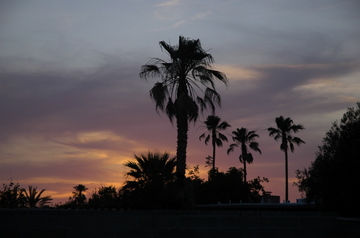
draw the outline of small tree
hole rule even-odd
[[[115,186],[101,186],[99,189],[92,194],[88,201],[88,206],[91,208],[101,209],[108,208],[120,208],[120,195],[118,191],[116,190]]]
[[[239,169],[234,167],[230,167],[226,173],[220,172],[216,170],[214,175],[212,179],[202,183],[199,187],[199,192],[196,193],[196,199],[197,203],[202,204],[228,203],[251,202],[257,203],[261,201],[261,194],[264,190],[262,183],[264,182],[268,182],[268,178],[262,178],[258,177],[245,183],[243,179],[243,169]]]
[[[13,179],[10,179],[10,183],[8,185],[4,183],[3,184],[3,188],[0,192],[0,207],[5,208],[10,208],[23,207],[24,205],[24,196],[23,191],[20,187],[20,184],[18,183],[15,184],[12,180]]]

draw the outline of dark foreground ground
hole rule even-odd
[[[173,237],[203,237],[210,238],[214,237],[227,238],[253,238],[257,237],[264,238],[282,237],[286,238],[337,237],[360,237],[360,223],[359,218],[350,218],[340,217],[334,212],[316,210],[305,206],[282,204],[277,205],[241,205],[196,207],[198,209],[182,211],[171,211],[99,210],[71,210],[49,209],[0,209],[0,238],[29,238],[33,237],[40,238],[66,238],[75,237],[80,238],[84,237],[89,238],[95,237],[103,238],[144,237],[148,238]]]

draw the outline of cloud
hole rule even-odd
[[[246,67],[239,65],[224,65],[216,64],[215,69],[221,72],[224,72],[229,80],[233,81],[240,80],[255,80],[259,79],[263,77],[260,71],[255,69],[251,69],[250,67]]]
[[[161,7],[172,7],[177,6],[181,3],[180,2],[179,0],[169,0],[171,1],[167,1],[162,3],[156,4],[156,6]]]
[[[157,8],[154,14],[156,18],[161,20],[171,22],[171,26],[167,25],[159,29],[158,31],[163,31],[177,28],[183,25],[200,20],[208,16],[212,13],[212,10],[206,7],[206,8],[203,7],[199,8],[192,5],[183,4],[183,3],[177,0],[170,1],[155,5]]]

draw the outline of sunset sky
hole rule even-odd
[[[67,200],[76,184],[85,184],[89,189],[88,194],[100,186],[114,185],[119,189],[123,183],[126,169],[122,163],[133,158],[133,154],[156,150],[176,154],[176,129],[164,114],[157,114],[148,92],[158,79],[145,81],[139,78],[140,67],[152,57],[169,58],[159,47],[159,41],[163,40],[173,45],[177,44],[179,35],[200,40],[203,46],[215,59],[214,68],[225,73],[229,79],[228,87],[217,83],[217,89],[222,97],[222,106],[216,114],[233,126],[226,133],[230,139],[231,131],[243,127],[257,131],[262,156],[254,151],[254,163],[248,166],[248,180],[258,176],[269,178],[270,182],[265,184],[265,189],[284,199],[284,153],[280,151],[280,143],[269,137],[266,128],[275,126],[275,118],[281,115],[292,118],[295,124],[302,124],[307,129],[295,134],[306,142],[289,155],[289,179],[291,183],[295,180],[295,170],[309,166],[333,121],[340,119],[345,111],[360,101],[360,1],[356,0],[228,0],[221,1],[209,0],[105,0],[101,1],[75,0],[54,1],[50,0],[15,1],[0,1],[0,183],[7,183],[10,178],[24,186],[33,185],[46,190],[45,195],[51,195],[56,202]],[[202,176],[206,178],[205,157],[211,154],[211,148],[198,139],[205,130],[202,125],[209,112],[205,112],[195,125],[190,126],[187,163],[189,167],[200,166]],[[222,172],[233,166],[242,167],[238,159],[240,151],[236,150],[228,156],[226,152],[232,140],[217,152],[217,165]],[[291,203],[301,196],[296,187],[289,185]]]

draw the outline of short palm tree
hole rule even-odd
[[[168,153],[149,152],[146,154],[134,155],[136,161],[129,161],[124,164],[130,169],[125,175],[133,179],[126,181],[124,188],[132,190],[141,189],[148,187],[163,187],[174,180],[175,176],[175,171],[176,161],[175,157],[171,159]]]
[[[300,130],[304,129],[303,125],[299,124],[298,125],[294,124],[292,119],[290,117],[286,118],[282,116],[275,118],[275,120],[277,128],[270,127],[267,129],[269,133],[269,136],[273,137],[276,141],[280,139],[281,139],[280,150],[285,152],[285,201],[288,202],[288,153],[289,147],[291,152],[295,151],[294,150],[294,144],[298,145],[298,146],[302,143],[306,143],[298,137],[294,137],[290,134],[293,133],[291,132],[296,133]]]
[[[52,200],[51,196],[47,196],[41,197],[42,193],[46,190],[44,189],[40,190],[42,191],[37,191],[37,187],[34,187],[30,185],[28,187],[28,191],[25,190],[27,189],[23,189],[25,202],[25,206],[30,207],[28,208],[43,207],[47,204]]]
[[[240,162],[243,163],[244,167],[244,181],[246,184],[247,180],[247,174],[246,163],[250,164],[253,162],[253,158],[252,154],[248,152],[248,146],[253,150],[260,153],[261,155],[261,151],[259,148],[259,143],[255,141],[255,139],[260,136],[255,132],[257,131],[249,131],[245,128],[242,127],[241,129],[237,128],[236,130],[232,132],[233,136],[232,138],[235,143],[234,143],[230,145],[228,151],[227,149],[227,154],[228,154],[233,151],[235,147],[241,147],[241,153],[239,157]]]
[[[73,196],[75,199],[75,201],[77,205],[81,205],[86,201],[86,197],[84,193],[84,192],[88,190],[88,189],[85,185],[81,184],[80,184],[78,185],[74,187],[72,187],[76,190],[74,191],[73,192]]]
[[[125,165],[129,170],[126,174],[127,177],[132,179],[127,180],[121,191],[121,196],[124,203],[125,207],[146,209],[150,208],[154,209],[163,208],[167,208],[175,201],[172,196],[176,193],[172,185],[175,180],[175,174],[176,160],[174,156],[172,159],[168,153],[149,152],[138,155],[135,154],[135,161],[128,161]]]
[[[166,61],[158,58],[153,58],[146,64],[141,67],[140,77],[146,79],[150,77],[160,78],[162,82],[157,82],[150,91],[150,95],[156,104],[156,108],[165,112],[169,118],[171,122],[176,118],[177,134],[177,148],[176,155],[177,161],[176,176],[179,183],[179,189],[184,190],[186,162],[186,155],[188,138],[189,122],[194,121],[198,118],[199,110],[205,109],[209,105],[214,112],[216,104],[220,105],[221,99],[215,88],[214,80],[216,79],[226,84],[227,80],[225,74],[212,69],[211,65],[214,61],[212,55],[208,54],[202,47],[199,39],[193,40],[180,36],[178,44],[173,46],[161,40],[160,47],[170,56],[170,60]]]
[[[209,115],[204,123],[209,133],[204,132],[199,138],[199,140],[205,138],[205,144],[207,145],[211,138],[212,150],[212,170],[215,171],[215,165],[216,147],[222,147],[223,143],[223,141],[228,141],[227,137],[219,131],[227,130],[226,129],[231,126],[225,121],[221,122],[221,121],[220,117],[213,115]]]

